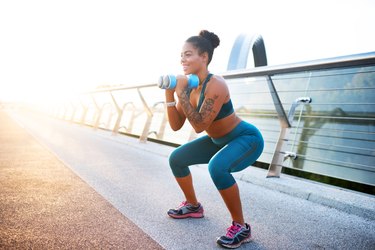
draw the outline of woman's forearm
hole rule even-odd
[[[183,125],[185,121],[185,117],[182,116],[179,111],[178,111],[176,102],[174,96],[174,91],[170,90],[166,90],[166,101],[167,105],[166,106],[168,118],[168,121],[172,130],[176,131],[180,129]]]

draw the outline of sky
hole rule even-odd
[[[221,40],[220,46],[215,50],[214,57],[209,69],[214,73],[222,73],[226,71],[231,49],[237,36],[243,33],[251,34],[256,33],[264,38],[269,65],[285,64],[375,51],[375,33],[373,29],[375,22],[375,0],[234,0],[230,1],[210,0],[191,0],[187,1],[173,0],[137,0],[133,1],[101,0],[32,0],[0,0],[0,101],[23,101],[62,98],[72,93],[89,90],[102,85],[131,85],[156,83],[160,75],[182,73],[179,62],[181,49],[186,39],[204,29],[214,32]]]

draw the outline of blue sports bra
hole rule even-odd
[[[231,100],[231,98],[228,102],[223,104],[218,114],[214,120],[214,121],[219,120],[228,116],[234,112],[233,106]],[[202,89],[200,94],[199,103],[198,101],[197,111],[199,111],[203,103],[205,96],[204,98],[204,94],[207,83],[211,78],[213,74],[210,73],[206,78],[202,85]]]

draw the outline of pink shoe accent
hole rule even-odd
[[[234,221],[233,225],[231,225],[228,229],[227,227],[227,231],[226,236],[230,238],[232,238],[241,230],[242,226],[242,225],[239,224],[235,222]]]
[[[200,218],[204,217],[204,211],[203,207],[199,204],[199,208],[195,208],[190,204],[188,202],[184,201],[175,209],[171,209],[168,211],[168,215],[173,218],[175,219],[194,218]]]

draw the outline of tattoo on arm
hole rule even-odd
[[[189,96],[187,90],[182,92],[179,99],[184,112],[189,121],[195,124],[199,124],[203,122],[206,117],[215,115],[215,113],[213,109],[215,101],[218,97],[219,96],[214,96],[214,98],[207,98],[202,105],[200,112],[196,111],[192,105],[191,105]]]

